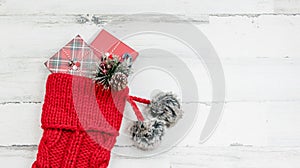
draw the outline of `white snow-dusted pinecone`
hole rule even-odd
[[[154,117],[160,120],[162,120],[166,122],[166,126],[169,127],[171,127],[175,125],[180,118],[182,118],[183,114],[183,109],[182,111],[180,103],[179,101],[175,95],[170,92],[164,93],[165,92],[161,92],[156,95],[153,98],[148,106],[149,113]]]
[[[124,73],[118,72],[116,73],[111,77],[110,82],[110,84],[109,82],[111,88],[114,90],[119,91],[125,88],[126,88],[126,87],[128,83],[127,77]]]
[[[166,130],[166,126],[164,121],[155,119],[150,119],[152,120],[144,121],[135,121],[131,127],[130,128],[130,132],[131,138],[134,142],[134,145],[139,148],[143,150],[148,150],[156,148],[161,142]]]

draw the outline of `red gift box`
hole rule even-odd
[[[90,45],[93,49],[95,54],[100,57],[104,54],[102,53],[107,53],[117,55],[121,57],[126,53],[130,55],[134,61],[138,55],[138,52],[134,50],[130,47],[121,41],[105,30],[104,29],[100,31],[100,32]]]

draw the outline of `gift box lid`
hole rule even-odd
[[[107,31],[103,29],[102,29],[96,37],[91,43],[90,45],[93,49],[95,54],[99,57],[101,57],[102,54],[107,52],[108,53],[120,56],[120,57],[127,53],[127,54],[131,55],[132,59],[135,60],[138,55],[138,52],[133,49],[114,36]]]

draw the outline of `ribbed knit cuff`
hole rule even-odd
[[[96,131],[102,131],[108,134],[118,134],[122,120],[125,103],[128,93],[128,88],[122,90],[117,92],[105,89],[100,85],[96,84],[89,78],[60,73],[53,73],[48,76],[46,87],[46,91],[42,115],[42,128],[55,128],[75,130]]]

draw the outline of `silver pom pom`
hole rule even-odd
[[[166,129],[165,122],[160,120],[154,119],[147,121],[135,121],[133,125],[130,127],[130,131],[131,137],[134,142],[134,145],[139,148],[143,150],[148,150],[153,149],[159,145],[165,133]]]
[[[152,116],[157,118],[158,119],[165,121],[167,127],[171,127],[175,125],[178,120],[183,117],[183,111],[181,110],[181,106],[179,101],[175,95],[170,92],[168,93],[161,92],[154,96],[154,97],[151,102],[148,106],[149,111]]]
[[[120,73],[122,72],[118,72],[114,74],[113,75],[110,81],[109,82],[110,85],[112,89],[118,91],[122,90],[127,87],[128,82],[126,74]]]

